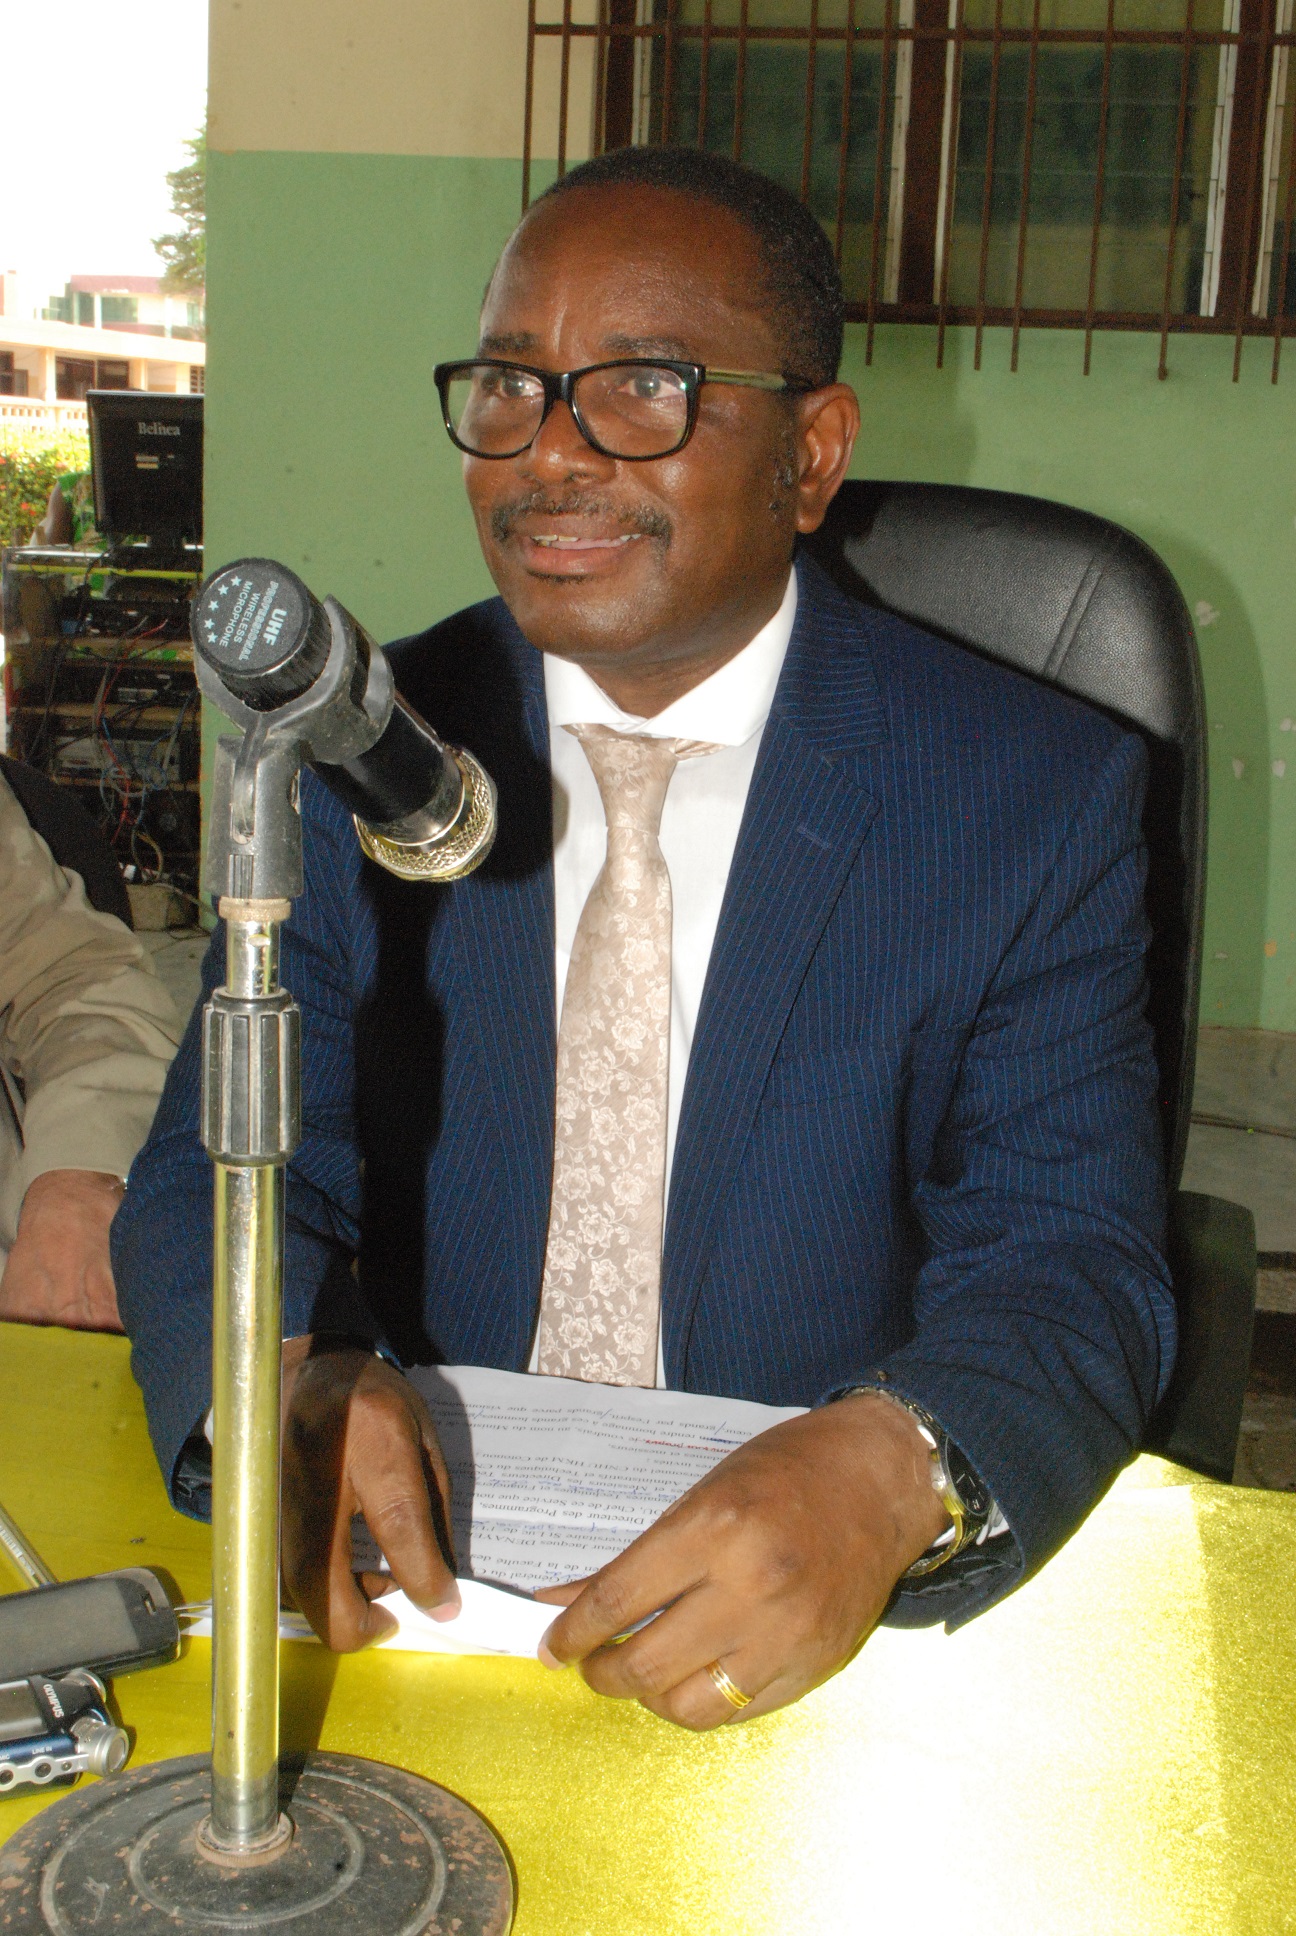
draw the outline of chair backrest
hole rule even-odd
[[[1200,669],[1191,621],[1176,582],[1155,552],[1117,524],[1054,502],[990,490],[929,484],[847,482],[807,548],[848,593],[1093,703],[1144,737],[1152,763],[1144,825],[1149,859],[1147,910],[1151,927],[1149,1016],[1154,1030],[1169,1188],[1178,1186],[1190,1118],[1200,975],[1205,852],[1206,748]]]

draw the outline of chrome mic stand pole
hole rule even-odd
[[[291,911],[285,899],[239,900],[223,896],[218,907],[226,932],[227,980],[205,1007],[203,1039],[203,1140],[214,1165],[213,1339],[213,1726],[211,1814],[198,1831],[206,1853],[218,1860],[271,1856],[292,1833],[278,1800],[280,1403],[284,1232],[284,1168],[299,1139],[299,1012],[278,981],[279,930]]]

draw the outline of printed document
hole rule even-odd
[[[382,1645],[405,1649],[534,1655],[536,1644],[559,1611],[526,1598],[537,1589],[586,1577],[615,1557],[730,1451],[804,1408],[781,1408],[678,1391],[612,1386],[474,1367],[415,1368],[407,1374],[427,1402],[450,1474],[453,1494],[452,1531],[464,1609],[454,1622],[432,1622],[398,1592],[383,1597],[382,1605],[397,1616],[401,1630]],[[383,1562],[361,1521],[352,1528],[356,1568],[377,1570]],[[284,1631],[300,1636],[305,1624],[287,1615]]]

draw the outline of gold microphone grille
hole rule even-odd
[[[463,799],[458,815],[444,834],[431,841],[414,844],[393,841],[353,815],[358,838],[365,854],[388,872],[406,880],[444,882],[460,879],[474,871],[488,855],[495,837],[497,818],[496,790],[488,773],[465,749],[450,748],[464,778]]]

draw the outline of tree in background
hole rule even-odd
[[[206,130],[205,124],[194,139],[184,144],[193,159],[167,175],[173,210],[183,224],[180,229],[153,239],[153,246],[166,265],[162,281],[163,289],[189,294],[201,289],[205,282],[205,208]]]

